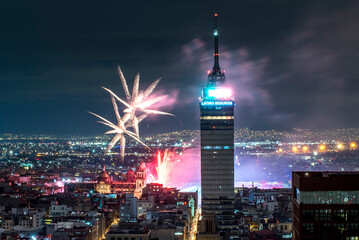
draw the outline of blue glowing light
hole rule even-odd
[[[223,98],[229,98],[232,96],[232,92],[231,89],[227,88],[216,88],[214,89],[208,89],[208,97]]]

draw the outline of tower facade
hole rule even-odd
[[[224,229],[227,226],[233,225],[234,211],[234,107],[234,103],[231,89],[226,83],[225,73],[220,69],[219,62],[218,37],[219,33],[217,27],[217,14],[214,14],[214,64],[212,72],[209,72],[206,86],[204,87],[200,101],[200,118],[201,140],[201,188],[202,214],[205,228],[213,230],[213,226],[219,226]]]
[[[139,200],[141,197],[143,192],[143,188],[145,187],[146,178],[146,174],[145,165],[143,162],[139,167],[136,173],[136,188],[134,194],[134,196],[138,198]]]

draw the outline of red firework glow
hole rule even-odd
[[[182,190],[194,185],[198,187],[200,178],[200,170],[198,165],[199,161],[199,149],[187,149],[182,152],[178,152],[174,150],[167,149],[161,153],[159,150],[153,162],[146,164],[147,174],[147,183],[158,183],[163,184],[164,187],[176,187]]]
[[[155,167],[157,179],[155,179],[154,175],[150,169],[148,167],[147,169],[149,172],[148,176],[149,176],[148,182],[153,182],[163,184],[163,186],[167,186],[167,182],[166,182],[168,175],[168,165],[167,165],[170,160],[170,158],[173,154],[168,150],[170,149],[165,149],[165,150],[162,155],[160,151],[158,151],[157,156],[157,166]]]
[[[158,183],[164,184],[162,185],[164,186],[168,185],[166,183],[168,173],[167,172],[167,164],[170,159],[170,154],[168,149],[166,149],[163,154],[163,156],[161,156],[161,152],[159,151],[157,155],[157,165],[156,170],[158,179]]]
[[[200,181],[201,177],[200,172],[200,148],[188,148],[172,149],[174,148],[158,152],[152,162],[146,163],[147,183],[160,183],[167,187],[175,187],[183,191],[194,191],[199,190],[201,184]],[[275,168],[268,167],[269,171],[274,173],[272,174],[276,176],[271,178],[266,175],[263,169],[258,167],[256,160],[259,160],[250,156],[237,156],[237,163],[235,166],[235,186],[238,187],[252,187],[253,184],[256,187],[265,189],[272,188],[276,188],[291,187],[285,175],[279,175]]]

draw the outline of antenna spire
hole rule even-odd
[[[218,41],[218,28],[217,30],[218,25],[217,21],[218,15],[218,13],[214,13],[214,46],[214,61],[213,72],[220,72],[219,59]]]

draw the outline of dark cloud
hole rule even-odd
[[[299,23],[291,35],[288,41],[287,54],[288,64],[284,64],[284,69],[288,75],[281,83],[287,85],[285,92],[287,103],[284,104],[284,108],[296,115],[296,124],[303,127],[327,128],[354,127],[358,127],[359,113],[353,110],[359,106],[359,99],[356,97],[359,92],[358,84],[359,72],[355,62],[358,60],[359,47],[357,43],[359,40],[359,32],[353,23],[359,20],[357,13],[359,9],[359,4],[355,4],[342,8],[334,9],[327,9],[324,12],[317,8],[309,12],[305,18]]]
[[[183,129],[197,129],[199,124],[198,99],[207,76],[206,71],[212,67],[211,16],[215,8],[220,10],[220,33],[221,67],[226,69],[226,75],[236,94],[236,127],[264,128],[303,127],[357,127],[359,114],[355,109],[359,106],[358,60],[358,49],[359,32],[355,26],[359,5],[354,1],[296,1],[278,0],[272,1],[253,0],[249,1],[190,1],[164,2],[142,1],[129,2],[109,1],[102,3],[94,1],[4,1],[0,3],[0,111],[0,132],[51,133],[100,133],[104,130],[86,111],[90,110],[109,117],[113,117],[112,107],[107,93],[102,90],[100,86],[106,86],[123,95],[116,71],[116,65],[120,64],[128,80],[132,81],[137,72],[141,72],[141,87],[145,88],[156,78],[163,77],[157,89],[171,94],[179,99],[171,110],[177,117],[150,118],[140,127],[144,134]]]

